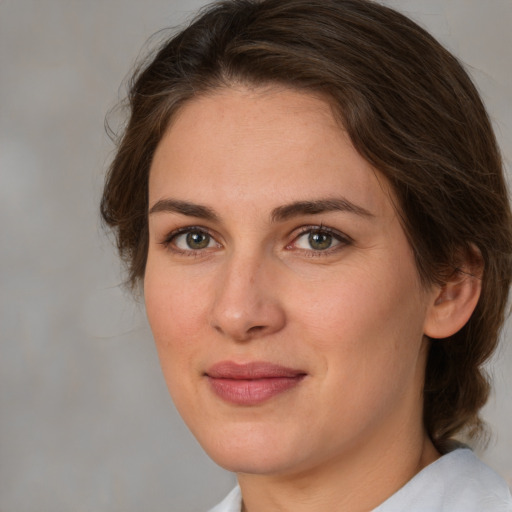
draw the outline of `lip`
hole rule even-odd
[[[256,405],[266,401],[297,386],[307,374],[303,370],[286,367],[267,362],[253,362],[242,364],[229,361],[222,361],[209,368],[205,373],[211,388],[215,394],[225,401],[237,405]]]

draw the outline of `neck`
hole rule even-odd
[[[261,512],[265,511],[286,512],[310,512],[320,510],[367,512],[374,509],[397,491],[422,469],[437,459],[439,454],[422,428],[415,439],[404,440],[400,435],[394,435],[395,443],[388,436],[386,445],[382,441],[368,442],[362,447],[354,447],[341,458],[325,461],[317,466],[300,472],[272,475],[239,474],[238,478],[244,501],[243,512]],[[404,434],[395,430],[395,434]]]

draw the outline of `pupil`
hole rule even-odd
[[[313,232],[309,236],[309,243],[312,248],[318,250],[324,250],[328,249],[331,245],[332,241],[332,235],[327,234],[323,233]]]
[[[208,234],[199,232],[189,232],[186,237],[186,241],[188,246],[193,249],[201,249],[206,248],[209,244],[210,238]]]

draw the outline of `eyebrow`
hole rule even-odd
[[[375,217],[372,213],[366,209],[351,202],[344,198],[333,198],[331,199],[322,199],[310,201],[302,201],[294,202],[288,205],[281,206],[273,210],[271,217],[273,222],[283,221],[301,215],[311,215],[324,213],[334,211],[338,211],[351,213],[365,217]]]
[[[160,212],[166,212],[182,214],[182,215],[196,217],[217,222],[219,219],[216,213],[209,207],[196,204],[185,201],[183,201],[172,199],[163,199],[156,202],[149,210],[149,214]]]
[[[372,213],[363,207],[359,206],[344,198],[332,198],[328,199],[323,199],[307,201],[298,201],[272,209],[271,218],[272,222],[281,222],[297,216],[306,215],[312,215],[335,211],[339,211],[351,213],[365,217],[375,217]],[[188,216],[200,218],[212,221],[220,221],[218,215],[209,207],[185,201],[182,201],[168,198],[157,201],[150,209],[149,214],[164,212],[176,213]]]

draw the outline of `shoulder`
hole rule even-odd
[[[512,498],[508,487],[504,480],[491,469],[477,458],[469,448],[459,448],[445,455],[425,468],[394,495],[381,505],[373,512],[409,511],[422,512],[480,512],[484,510],[488,512],[512,512]]]

